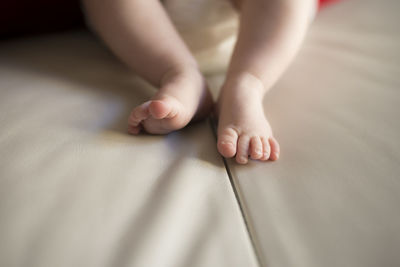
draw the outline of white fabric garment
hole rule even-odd
[[[212,74],[221,73],[225,71],[228,65],[237,37],[239,22],[239,16],[237,11],[233,6],[231,0],[165,0],[164,3],[166,9],[177,30],[197,60],[199,64],[201,71],[206,74]],[[315,12],[312,12],[310,20],[314,20]],[[315,11],[317,8],[318,0],[315,0]]]
[[[228,64],[236,39],[236,35],[238,28],[238,15],[229,0],[166,0],[164,4],[167,11],[176,28],[194,55],[198,62],[201,70],[206,74],[222,72]]]

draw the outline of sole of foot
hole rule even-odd
[[[211,111],[213,103],[211,95],[209,91],[205,80],[198,70],[186,70],[168,75],[168,77],[164,78],[159,90],[150,100],[134,108],[131,113],[128,120],[128,131],[132,134],[138,134],[142,131],[153,134],[166,134],[173,131],[178,130],[184,127],[193,120],[198,120],[207,116]]]

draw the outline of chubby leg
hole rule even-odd
[[[182,128],[194,118],[200,118],[210,111],[212,104],[212,100],[204,80],[197,67],[197,63],[174,28],[159,0],[83,0],[84,5],[89,23],[116,55],[138,74],[155,86],[160,89],[150,100],[135,108],[129,118],[129,131],[134,134],[138,134],[143,127],[149,133],[162,134]]]
[[[236,155],[236,161],[243,164],[247,163],[249,155],[252,159],[267,160],[278,160],[280,151],[279,145],[274,136],[268,121],[264,113],[262,102],[265,93],[272,87],[291,61],[299,48],[310,21],[310,17],[315,7],[315,0],[237,0],[233,2],[240,12],[240,26],[238,38],[225,81],[217,105],[217,112],[219,117],[218,134],[218,150],[224,157],[232,157]]]

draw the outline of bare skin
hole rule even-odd
[[[85,0],[84,4],[88,18],[92,27],[102,38],[115,54],[138,74],[160,90],[148,101],[133,109],[128,120],[129,133],[138,134],[143,128],[147,133],[164,134],[183,128],[193,119],[200,119],[208,115],[212,109],[213,102],[204,78],[198,69],[197,63],[185,44],[176,31],[159,0]]]
[[[244,164],[248,162],[248,157],[264,161],[269,160],[278,160],[280,153],[280,147],[272,132],[271,127],[264,113],[262,102],[265,94],[272,87],[294,57],[300,46],[307,29],[311,15],[315,4],[314,0],[240,0],[233,2],[240,12],[240,27],[238,39],[227,74],[226,80],[222,88],[217,105],[217,112],[219,116],[218,135],[218,150],[225,157],[231,157],[235,156],[238,163]]]
[[[306,32],[310,16],[315,4],[315,0],[232,0],[240,13],[240,27],[238,39],[221,93],[216,108],[219,119],[218,132],[218,150],[225,157],[236,157],[237,163],[246,164],[249,158],[265,161],[278,159],[280,150],[264,112],[262,102],[263,97],[281,75],[295,55]],[[197,67],[197,63],[172,25],[159,0],[84,0],[88,18],[92,26],[114,52],[118,56],[137,73],[160,90],[151,99],[135,108],[129,118],[129,132],[137,135],[143,128],[147,133],[164,134],[183,128],[193,119],[201,119],[211,111],[212,100],[204,79]]]
[[[243,164],[247,163],[249,155],[252,159],[265,161],[270,159],[277,160],[279,156],[279,145],[273,136],[271,128],[269,123],[265,116],[262,102],[264,91],[262,83],[255,77],[249,75],[240,77],[231,83],[226,83],[223,88],[217,104],[217,113],[219,117],[218,132],[218,141],[217,146],[220,153],[227,158],[235,156],[237,162]]]
[[[165,134],[182,128],[187,125],[190,121],[195,120],[202,119],[210,113],[212,106],[212,99],[207,87],[205,80],[197,69],[188,72],[188,70],[176,73],[167,73],[161,82],[159,91],[148,101],[133,109],[129,117],[128,126],[128,131],[132,134],[137,134],[143,129],[147,132],[155,134]]]

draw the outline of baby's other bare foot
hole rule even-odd
[[[241,164],[247,164],[249,155],[252,159],[265,161],[269,160],[278,160],[280,151],[279,145],[274,137],[269,123],[265,116],[262,103],[263,93],[264,92],[262,83],[254,76],[248,75],[239,78],[235,81],[226,83],[223,87],[217,104],[217,108],[216,112],[219,117],[218,132],[218,151],[225,157],[229,158],[236,155],[236,161]]]
[[[188,124],[192,119],[201,119],[208,115],[212,108],[212,98],[208,90],[205,80],[199,71],[195,69],[186,69],[181,71],[174,70],[167,73],[161,81],[161,87],[157,93],[148,101],[134,108],[130,115],[128,123],[129,127],[128,131],[132,134],[138,134],[142,129],[149,133],[156,134],[165,134],[182,128]]]

